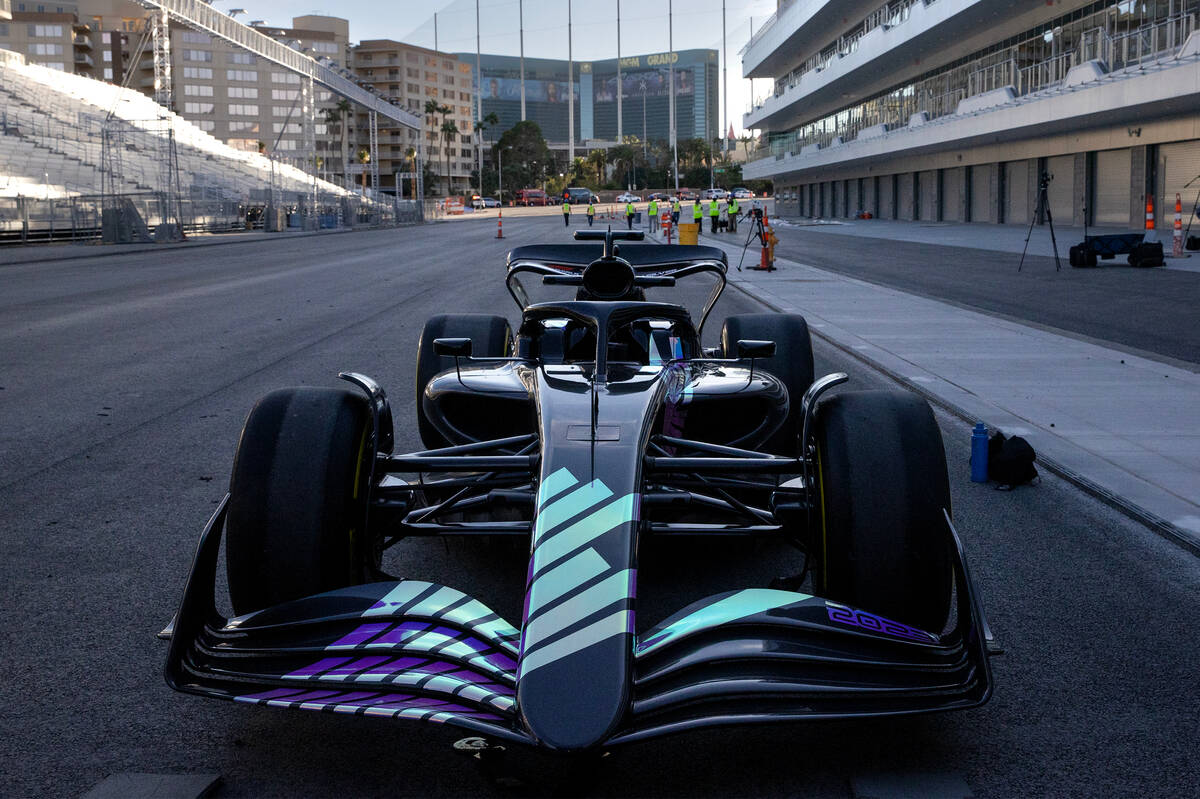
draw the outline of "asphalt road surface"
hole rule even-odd
[[[1073,269],[1066,264],[1066,244],[1062,244],[1063,270],[1056,270],[1053,257],[1027,256],[1021,273],[1017,271],[1020,255],[1015,253],[808,231],[788,227],[777,250],[781,257],[913,293],[1107,342],[1152,358],[1164,356],[1194,370],[1200,363],[1200,325],[1196,324],[1200,292],[1200,273],[1169,269],[1136,269],[1127,265],[1123,256],[1111,261],[1101,261],[1101,269]]]
[[[413,421],[413,361],[421,324],[433,312],[478,311],[516,314],[502,284],[504,251],[517,243],[565,240],[560,219],[513,219],[500,243],[491,226],[472,222],[0,268],[0,637],[0,683],[5,687],[0,762],[4,796],[77,796],[115,773],[220,773],[220,796],[458,796],[548,792],[549,779],[501,790],[452,750],[453,728],[246,707],[172,693],[160,677],[166,644],[154,638],[175,610],[199,530],[224,492],[241,423],[256,399],[273,388],[298,384],[334,385],[339,369],[375,375],[393,397],[399,449],[418,447]],[[1038,485],[1005,494],[968,482],[968,428],[942,415],[956,519],[1004,655],[994,660],[996,693],[989,705],[975,711],[891,721],[827,723],[700,732],[617,750],[575,789],[585,796],[852,796],[870,783],[893,786],[965,786],[976,796],[1196,796],[1200,791],[1194,756],[1200,736],[1197,624],[1200,570],[1194,558],[1050,474]],[[795,557],[769,546],[686,546],[686,551],[645,548],[638,619],[648,626],[695,598],[788,574]],[[444,582],[481,598],[511,620],[520,617],[523,559],[459,542],[405,541],[387,554],[392,572]],[[887,386],[886,379],[818,341],[818,372],[846,370],[857,388]],[[730,290],[717,315],[762,309],[741,293]]]

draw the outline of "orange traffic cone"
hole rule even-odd
[[[495,238],[500,239],[504,238],[502,227],[502,208],[498,212],[498,228],[497,233]]]

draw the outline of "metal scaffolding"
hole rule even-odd
[[[379,198],[379,169],[378,146],[378,120],[376,111],[372,110],[369,113],[369,144],[370,154],[369,163],[370,167],[372,196],[375,200]]]
[[[172,76],[169,25],[169,15],[166,9],[154,9],[151,14],[148,21],[152,31],[154,78],[154,89],[153,100],[168,110],[172,109]]]

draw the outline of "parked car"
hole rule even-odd
[[[685,188],[681,188],[676,196],[678,200],[682,202],[687,201],[693,201],[697,199],[697,194],[692,190]]]
[[[713,189],[703,190],[700,195],[700,200],[722,200],[727,198],[727,191],[718,187]]]
[[[752,199],[755,197],[755,193],[744,187],[737,187],[732,190],[732,196],[737,199]]]
[[[633,203],[642,202],[642,198],[638,195],[627,192],[618,196],[616,200],[619,203]]]
[[[568,202],[578,205],[585,205],[590,202],[599,202],[599,198],[586,187],[569,187],[564,190],[560,199],[561,202]]]
[[[516,192],[515,199],[516,204],[520,206],[546,206],[550,204],[549,199],[545,192],[539,189],[523,189]]]
[[[656,192],[649,195],[648,200],[664,202],[671,202],[673,198],[671,194],[667,193],[660,193]]]
[[[502,205],[498,199],[491,197],[482,198],[483,207],[488,208],[498,208]]]

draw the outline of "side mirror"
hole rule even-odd
[[[470,357],[472,350],[472,340],[469,338],[440,338],[434,340],[433,345],[435,354],[443,356],[458,357]]]
[[[739,358],[745,359],[766,358],[774,356],[776,352],[776,342],[772,341],[756,340],[737,340],[737,349]]]

